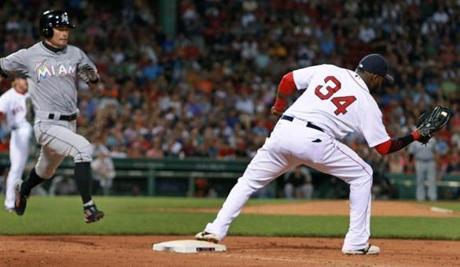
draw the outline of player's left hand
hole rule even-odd
[[[87,83],[97,83],[99,80],[99,76],[94,68],[87,64],[84,65],[78,68],[78,75],[81,79]]]
[[[416,125],[417,127],[417,131],[421,137],[417,140],[424,144],[428,143],[428,142],[433,135],[447,124],[451,117],[452,117],[453,113],[449,108],[442,107],[437,105],[431,112],[424,112],[419,118]]]

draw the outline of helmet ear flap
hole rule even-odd
[[[49,37],[50,39],[53,35],[53,17],[56,12],[55,10],[48,10],[44,12],[43,12],[40,18],[39,25],[39,27],[40,35],[48,39]]]
[[[41,35],[46,38],[47,38],[47,39],[52,37],[53,35],[53,31],[52,27],[46,26],[48,27],[43,27],[41,30]]]

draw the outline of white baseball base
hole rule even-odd
[[[431,209],[432,212],[448,213],[454,213],[454,211],[450,209],[443,208],[432,206]]]
[[[194,240],[176,240],[174,241],[170,241],[154,244],[152,249],[155,251],[168,251],[180,253],[188,253],[209,252],[226,252],[226,246],[221,244],[217,244],[210,242]]]

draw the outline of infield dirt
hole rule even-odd
[[[207,252],[192,254],[182,254],[170,252],[157,252],[152,250],[152,244],[169,240],[191,239],[187,236],[12,236],[8,237],[2,236],[0,240],[0,266],[185,266],[189,267],[222,266],[262,266],[266,267],[291,266],[458,266],[460,261],[460,242],[448,241],[426,241],[377,239],[372,241],[383,249],[379,256],[345,256],[340,253],[341,239],[307,238],[241,237],[228,237],[224,242],[227,246],[228,252]]]

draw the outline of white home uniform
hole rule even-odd
[[[20,94],[12,88],[0,96],[0,112],[5,115],[6,122],[8,129],[11,133],[10,144],[10,170],[8,174],[6,186],[6,196],[4,204],[6,209],[13,209],[15,204],[15,188],[21,181],[26,162],[27,162],[29,151],[29,142],[31,135],[32,129],[31,125],[27,122],[26,117],[27,110],[26,105],[26,101],[27,95]]]
[[[390,139],[382,122],[382,114],[363,80],[353,71],[332,65],[319,65],[293,71],[293,75],[296,86],[299,90],[306,89],[300,97],[286,110],[269,137],[252,160],[245,171],[231,191],[213,223],[207,224],[205,231],[215,234],[221,239],[226,236],[230,223],[238,216],[243,206],[251,195],[290,169],[303,164],[322,172],[338,177],[350,185],[350,226],[343,245],[343,250],[355,250],[367,247],[370,234],[370,220],[371,204],[372,168],[351,149],[339,141],[349,133],[357,133],[362,135],[368,143],[369,147],[373,147]]]

